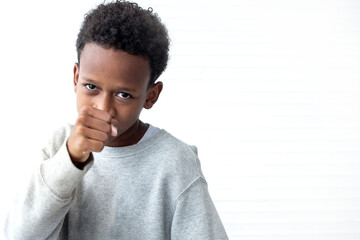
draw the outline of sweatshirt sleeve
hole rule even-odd
[[[59,234],[65,217],[69,209],[74,196],[75,189],[91,166],[93,161],[92,161],[82,170],[75,167],[71,161],[66,145],[66,140],[63,140],[61,144],[57,144],[61,147],[55,146],[56,142],[49,145],[49,149],[43,151],[43,160],[38,166],[31,177],[23,191],[19,193],[13,206],[12,206],[6,219],[4,232],[7,239],[17,240],[18,239],[58,239]],[[47,152],[53,152],[48,157]]]
[[[228,239],[227,235],[217,212],[209,194],[206,181],[201,177],[200,177],[190,185],[180,196],[177,201],[172,223],[171,232],[171,239],[180,240],[193,239],[202,240],[224,240]]]

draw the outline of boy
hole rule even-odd
[[[33,175],[25,193],[18,200],[6,221],[5,234],[8,239],[152,239],[227,239],[225,231],[207,190],[206,182],[201,171],[195,148],[189,146],[175,138],[165,131],[139,121],[139,116],[142,108],[150,109],[158,99],[163,87],[161,82],[155,82],[167,66],[169,39],[165,28],[156,15],[149,10],[144,10],[133,3],[118,1],[112,3],[100,5],[86,16],[78,36],[77,43],[78,62],[74,67],[74,83],[77,100],[78,118],[73,126],[67,126],[57,131],[43,152],[43,160],[37,171]]]

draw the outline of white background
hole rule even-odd
[[[164,90],[157,105],[150,111],[144,110],[142,119],[166,130],[190,144],[198,145],[203,170],[208,182],[210,192],[227,231],[230,239],[273,240],[290,239],[303,240],[353,240],[360,238],[360,0],[304,0],[300,1],[268,0],[193,1],[189,0],[140,0],[141,7],[153,7],[168,28],[172,40],[170,64],[160,80],[164,82]],[[75,41],[84,13],[100,2],[87,0],[69,1],[22,0],[18,1],[2,1],[0,8],[0,50],[1,84],[0,97],[1,109],[0,140],[1,152],[0,185],[1,189],[0,212],[2,218],[13,194],[31,166],[39,160],[34,157],[53,130],[67,122],[73,122],[76,116],[72,77],[73,64],[76,60]]]

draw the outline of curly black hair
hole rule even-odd
[[[160,19],[157,14],[153,12],[152,7],[146,10],[141,8],[135,3],[119,0],[113,2],[100,4],[97,8],[91,10],[86,14],[76,41],[76,46],[78,61],[80,65],[80,56],[82,51],[87,43],[94,43],[108,49],[111,48],[124,51],[130,54],[142,56],[149,60],[151,72],[149,86],[151,86],[166,68],[169,55],[169,45],[170,41],[166,27],[162,24]]]

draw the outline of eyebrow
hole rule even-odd
[[[130,92],[134,92],[132,93],[136,92],[136,90],[131,88],[123,87],[116,87],[116,91],[118,92],[121,91]],[[88,83],[93,84],[97,86],[99,85],[97,81],[84,77],[82,78]]]

